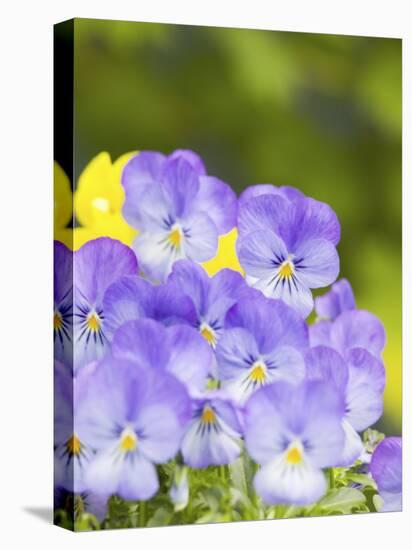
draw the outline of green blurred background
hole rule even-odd
[[[238,192],[248,185],[263,182],[296,186],[306,194],[330,204],[338,214],[343,229],[340,246],[341,275],[349,278],[355,291],[358,306],[370,310],[384,321],[388,338],[385,359],[388,374],[384,415],[378,426],[389,434],[401,433],[401,81],[401,40],[344,36],[76,19],[75,24],[75,173],[76,177],[92,157],[105,149],[115,158],[126,151],[149,149],[169,152],[177,148],[190,148],[201,154],[210,173],[227,181]]]

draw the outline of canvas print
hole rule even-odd
[[[401,40],[392,39],[77,19],[55,26],[54,294],[54,523],[72,530],[112,529],[402,511],[401,302]]]

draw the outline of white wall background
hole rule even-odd
[[[39,548],[100,548],[138,547],[142,548],[253,549],[260,547],[293,549],[369,549],[404,548],[410,533],[412,504],[411,491],[411,350],[411,290],[404,284],[404,334],[405,456],[404,461],[405,513],[393,514],[259,522],[227,525],[179,527],[83,534],[72,534],[50,525],[52,493],[52,354],[50,332],[52,312],[52,24],[76,16],[85,17],[276,29],[282,30],[396,37],[404,37],[404,98],[411,98],[411,29],[410,0],[348,0],[282,0],[242,2],[238,0],[209,0],[201,2],[173,0],[139,2],[135,0],[66,0],[37,2],[16,0],[2,5],[0,84],[0,405],[0,547],[7,549],[32,547]],[[404,281],[412,281],[410,234],[411,192],[407,189],[411,175],[410,102],[404,102],[405,139],[404,144]]]

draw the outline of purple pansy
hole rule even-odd
[[[191,300],[195,316],[193,324],[211,346],[215,348],[223,332],[226,313],[239,299],[245,296],[254,296],[258,297],[260,293],[249,288],[239,273],[229,269],[221,269],[214,277],[209,277],[202,267],[185,259],[175,263],[167,282],[176,287]]]
[[[54,340],[54,356],[56,360],[63,362],[72,368],[73,356],[73,252],[61,243],[55,240],[54,245],[54,313],[53,318]]]
[[[104,295],[103,306],[105,314],[105,333],[110,341],[117,329],[122,326],[125,322],[142,318],[150,318],[161,322],[166,325],[183,324],[196,325],[197,315],[194,305],[190,297],[185,295],[179,286],[170,282],[160,285],[154,285],[148,281],[138,276],[121,278],[110,286]]]
[[[380,510],[381,512],[398,511],[402,510],[402,437],[387,437],[380,442],[373,453],[370,465],[370,472],[377,484],[379,493],[383,500],[383,505]]]
[[[80,515],[85,513],[94,515],[101,523],[105,519],[108,509],[107,503],[108,499],[106,495],[94,494],[83,490],[81,493],[73,493],[61,488],[55,488],[54,493],[54,510],[61,509],[66,511],[72,521],[75,521]]]
[[[184,429],[191,416],[190,400],[184,386],[172,375],[164,371],[139,367],[136,363],[108,357],[100,362],[87,381],[87,404],[78,415],[77,428],[93,446],[97,452],[89,463],[85,473],[85,480],[88,488],[91,492],[99,494],[116,494],[127,500],[145,500],[150,498],[157,492],[159,485],[155,464],[163,463],[174,457],[179,448]]]
[[[300,198],[304,198],[305,196],[301,191],[293,187],[287,186],[276,186],[272,184],[255,184],[248,187],[240,194],[239,199],[239,207],[241,208],[246,202],[255,197],[262,195],[276,195],[281,197],[288,201],[292,202]]]
[[[333,284],[329,292],[328,292],[322,296],[315,297],[315,308],[318,317],[322,319],[335,320],[342,312],[356,309],[356,305],[353,290],[348,280],[344,278]]]
[[[256,491],[267,504],[284,504],[307,505],[316,501],[326,492],[327,484],[322,469],[335,466],[339,463],[344,441],[344,435],[341,425],[344,407],[340,394],[332,386],[321,382],[306,381],[296,385],[285,382],[277,382],[264,387],[257,391],[248,401],[245,408],[245,441],[247,450],[251,456],[261,467],[255,476],[254,483]]]
[[[203,262],[210,259],[216,254],[219,235],[227,233],[236,225],[237,203],[236,195],[228,185],[217,178],[205,175],[202,160],[192,151],[176,151],[168,157],[154,152],[142,152],[131,159],[124,168],[122,182],[126,195],[123,211],[125,219],[140,232],[133,244],[145,275],[154,280],[163,281],[171,271],[174,262],[180,259],[187,258],[197,262]]]
[[[181,449],[183,457],[185,463],[194,468],[205,468],[211,465],[222,465],[231,463],[240,455],[242,447],[241,442],[241,426],[237,410],[229,398],[219,391],[214,391],[207,395],[193,400],[192,405],[192,419],[186,431],[182,441]]]
[[[336,349],[344,358],[348,357],[352,349],[359,348],[367,349],[375,358],[381,359],[381,355],[385,345],[386,339],[385,329],[381,321],[374,315],[368,311],[360,310],[348,310],[341,313],[334,321],[320,320],[309,327],[309,337],[311,346],[323,345]]]
[[[78,375],[74,376],[70,367],[55,360],[54,371],[54,484],[56,489],[63,489],[70,492],[79,493],[86,490],[84,475],[85,468],[93,455],[93,451],[83,434],[77,431],[76,419],[85,404],[85,397],[83,379],[89,368],[80,370]]]
[[[226,317],[224,333],[217,346],[216,354],[220,377],[226,390],[238,401],[242,403],[257,389],[263,385],[279,380],[284,380],[296,383],[301,381],[305,375],[305,366],[303,354],[308,345],[307,327],[299,314],[280,300],[270,300],[261,295],[257,298],[245,298],[238,301],[229,311]]]
[[[301,198],[290,202],[278,195],[264,194],[251,199],[239,208],[237,253],[241,264],[245,271],[249,283],[260,290],[268,297],[281,299],[294,308],[305,318],[313,308],[311,289],[327,286],[335,281],[339,272],[339,259],[336,249],[340,236],[340,226],[336,215],[328,205],[309,198]]]
[[[345,405],[345,411],[342,420],[342,427],[345,433],[345,443],[342,453],[340,465],[345,466],[351,465],[354,461],[360,457],[364,449],[362,441],[358,433],[373,425],[381,416],[383,408],[383,401],[382,396],[385,384],[385,371],[382,363],[363,348],[354,348],[347,354],[345,360],[335,350],[321,346],[313,348],[307,352],[306,357],[307,378],[311,380],[320,380],[335,387],[342,395]]]
[[[211,349],[194,328],[183,325],[175,325],[166,328],[160,323],[150,319],[141,319],[136,321],[130,321],[121,326],[115,334],[112,343],[112,352],[114,357],[135,362],[143,368],[160,371],[166,371],[172,374],[183,383],[192,394],[198,394],[204,390],[213,364],[213,354]]]
[[[137,262],[136,257],[132,250],[120,242],[109,238],[100,238],[88,242],[75,253],[74,262],[74,284],[75,292],[74,297],[75,301],[74,316],[74,365],[76,369],[92,361],[102,358],[106,353],[108,346],[108,341],[105,331],[105,323],[103,307],[103,299],[106,289],[119,278],[126,275],[132,275],[137,273]]]

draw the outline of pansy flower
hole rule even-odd
[[[224,321],[227,311],[241,298],[247,296],[259,296],[260,293],[249,288],[240,274],[229,269],[223,269],[212,277],[208,276],[204,269],[193,262],[186,260],[180,260],[174,264],[172,272],[168,279],[168,284],[175,286],[191,300],[195,314],[193,324],[207,342],[215,349],[218,341],[224,331]]]
[[[257,492],[266,504],[283,504],[308,505],[318,500],[327,489],[327,483],[322,469],[335,466],[339,463],[344,441],[344,436],[341,424],[344,407],[340,394],[331,386],[321,382],[305,381],[297,385],[286,382],[276,382],[260,389],[250,397],[245,407],[245,443],[250,456],[261,466],[254,479],[254,485]]]
[[[382,323],[376,316],[369,312],[364,310],[345,310],[333,321],[324,320],[316,322],[309,327],[309,337],[311,346],[315,346],[322,345],[336,349],[344,358],[348,358],[352,350],[356,348],[361,348],[365,349],[375,357],[380,359],[386,342],[386,335],[384,327]]]
[[[108,499],[107,495],[94,494],[87,491],[83,491],[78,493],[73,493],[61,488],[55,488],[54,493],[54,510],[64,510],[68,515],[72,522],[80,518],[82,514],[91,514],[97,518],[102,523],[108,513]]]
[[[340,236],[340,226],[336,215],[328,205],[309,198],[301,198],[290,202],[278,195],[263,194],[249,200],[239,208],[239,217],[238,221],[239,237],[237,248],[239,260],[246,273],[248,282],[260,290],[268,297],[281,299],[294,308],[305,318],[313,309],[313,300],[311,290],[327,286],[335,281],[339,272],[339,259],[336,249]]]
[[[137,260],[132,250],[120,242],[109,238],[101,238],[87,243],[75,253],[74,260],[75,309],[74,314],[74,368],[78,369],[85,364],[103,357],[108,348],[108,341],[105,331],[105,326],[103,306],[103,297],[107,288],[121,276],[137,274]]]
[[[77,430],[76,422],[77,416],[83,407],[85,398],[83,380],[88,369],[81,370],[78,376],[73,376],[72,368],[55,360],[54,369],[54,481],[55,489],[63,489],[72,493],[80,493],[86,491],[86,486],[84,482],[84,470],[93,455],[93,450],[82,433]]]
[[[159,483],[155,465],[166,462],[175,456],[179,448],[184,429],[190,418],[190,400],[184,386],[172,375],[163,370],[150,369],[137,366],[136,363],[108,357],[98,364],[87,380],[87,407],[83,407],[76,423],[79,429],[91,443],[97,452],[89,463],[84,476],[88,488],[91,492],[99,494],[116,494],[127,500],[145,500],[150,498],[158,491]]]
[[[54,240],[54,301],[53,322],[54,344],[54,358],[72,367],[73,357],[73,252],[60,242]]]
[[[201,336],[191,327],[183,325],[174,325],[167,328],[160,323],[150,319],[142,319],[134,321],[130,321],[121,326],[115,334],[112,343],[112,353],[114,357],[134,362],[146,369],[160,371],[166,371],[172,374],[182,382],[192,394],[197,394],[205,389],[207,378],[211,372],[213,361],[213,354],[210,348]]]
[[[285,380],[296,383],[302,380],[305,375],[305,364],[303,354],[308,345],[307,328],[299,314],[280,300],[270,300],[261,295],[256,298],[245,298],[238,301],[227,313],[224,333],[218,344],[216,352],[220,378],[226,390],[240,402],[244,402],[254,391],[266,384],[279,380]]]
[[[131,159],[124,168],[122,180],[126,195],[123,213],[127,222],[140,232],[133,245],[141,263],[141,268],[146,275],[153,280],[163,281],[171,271],[173,263],[180,259],[187,258],[197,262],[204,262],[214,257],[217,250],[219,236],[228,232],[236,225],[237,201],[235,194],[227,184],[216,178],[204,175],[203,162],[192,152],[178,151],[167,157],[159,153],[151,152],[143,152]]]
[[[219,391],[212,391],[208,395],[192,400],[192,419],[183,437],[181,448],[184,462],[193,468],[205,468],[212,465],[219,465],[230,464],[240,455],[242,447],[241,440],[242,430],[237,410],[229,398]]]
[[[311,380],[320,380],[335,387],[342,395],[345,405],[345,409],[342,421],[342,427],[345,433],[345,443],[342,453],[341,466],[349,466],[362,455],[364,448],[361,438],[358,434],[375,423],[380,418],[383,408],[383,401],[382,396],[385,384],[385,372],[382,362],[377,359],[366,350],[361,348],[354,348],[346,355],[346,361],[333,349],[321,346],[313,348],[306,353],[307,378]]]
[[[379,511],[383,512],[398,511],[402,510],[402,437],[387,437],[380,442],[373,453],[370,465],[370,473],[377,484],[379,493],[383,500],[383,504]]]
[[[121,278],[110,286],[105,293],[103,301],[103,307],[105,314],[105,327],[106,335],[110,341],[117,329],[128,321],[144,318],[149,318],[159,321],[166,325],[179,324],[196,325],[197,317],[194,305],[190,297],[185,295],[179,287],[171,282],[159,285],[154,285],[140,276],[127,276]]]

